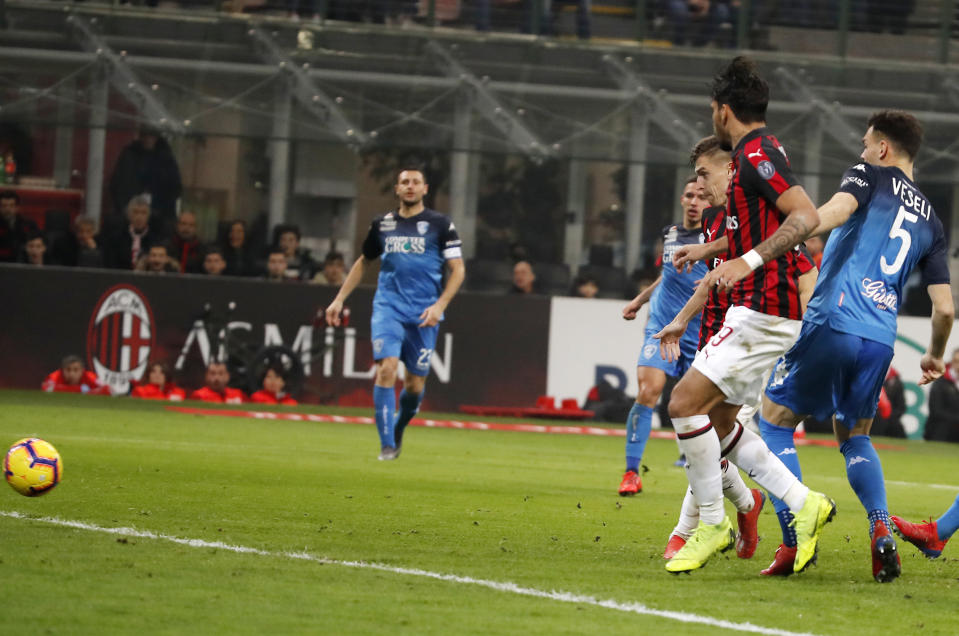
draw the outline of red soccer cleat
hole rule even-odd
[[[788,576],[792,574],[797,550],[796,546],[788,547],[781,543],[776,552],[773,562],[765,569],[761,571],[761,574],[767,576]]]
[[[677,534],[672,534],[669,539],[663,555],[664,559],[668,560],[672,559],[675,555],[686,543],[686,539]]]
[[[760,489],[751,489],[754,501],[753,509],[746,513],[737,513],[738,533],[735,546],[737,556],[742,559],[748,559],[753,557],[759,541],[758,528],[758,519],[765,502],[765,495]]]
[[[896,544],[891,532],[883,521],[876,521],[873,530],[871,544],[873,577],[876,581],[882,583],[891,582],[901,574],[901,564]]]
[[[913,544],[925,555],[932,560],[939,557],[948,540],[939,540],[937,522],[931,520],[920,524],[911,523],[895,516],[890,516],[895,527],[894,529],[899,536]]]
[[[627,471],[624,475],[618,490],[620,496],[632,496],[642,491],[642,482],[637,472],[633,471]]]

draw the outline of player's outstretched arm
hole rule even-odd
[[[683,245],[674,252],[673,264],[679,272],[690,272],[697,262],[701,260],[707,260],[725,253],[728,251],[728,238],[725,236],[709,243],[701,244]]]
[[[361,255],[355,262],[334,299],[326,309],[325,314],[327,324],[334,326],[340,326],[340,315],[345,301],[362,280],[365,271],[366,263],[366,258]]]
[[[631,320],[635,319],[640,309],[650,298],[653,292],[660,283],[662,279],[661,273],[654,282],[641,292],[631,301],[627,305],[622,312],[624,320]]]
[[[660,339],[660,350],[662,359],[671,362],[677,360],[681,354],[679,342],[693,317],[700,314],[708,298],[709,287],[704,278],[698,286],[694,293],[673,320],[660,331],[652,337]]]
[[[436,302],[432,305],[428,307],[421,313],[420,318],[422,321],[418,326],[423,327],[436,326],[442,317],[443,313],[461,286],[465,279],[465,266],[462,258],[453,258],[446,261],[449,271],[449,275],[443,292]]]
[[[936,284],[928,286],[927,290],[932,301],[933,309],[931,318],[932,324],[932,334],[929,347],[919,363],[923,373],[919,385],[928,384],[942,375],[946,366],[943,359],[947,342],[950,335],[955,316],[955,311],[950,284]]]
[[[858,209],[859,203],[853,195],[846,192],[837,192],[830,200],[818,208],[819,218],[819,224],[809,235],[823,234],[831,230],[844,224],[854,212]]]

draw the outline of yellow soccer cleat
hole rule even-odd
[[[721,523],[714,525],[706,525],[701,522],[686,543],[666,564],[666,570],[672,573],[688,572],[703,567],[710,558],[717,552],[724,552],[734,546],[735,536],[729,517],[725,517]]]
[[[803,508],[798,512],[794,514],[794,519],[797,541],[797,550],[793,568],[793,572],[801,572],[815,559],[818,549],[818,541],[825,525],[835,516],[836,510],[835,502],[825,495],[811,490],[807,496]]]

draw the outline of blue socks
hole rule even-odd
[[[628,415],[626,427],[626,470],[638,473],[640,463],[651,429],[653,409],[635,402]]]
[[[956,530],[959,529],[959,496],[958,496],[953,504],[937,521],[938,538],[941,540],[948,540]]]
[[[423,398],[423,392],[418,394],[414,393],[408,393],[405,388],[401,392],[399,398],[399,410],[395,425],[394,435],[396,448],[400,447],[402,443],[403,434],[406,427],[418,411]]]
[[[852,488],[857,495],[867,512],[870,522],[870,533],[871,535],[876,521],[881,520],[890,528],[887,507],[883,474],[879,457],[871,443],[870,437],[865,435],[858,435],[850,438],[839,447],[845,459],[847,478]]]
[[[773,424],[760,416],[759,426],[761,435],[768,448],[798,478],[802,480],[801,470],[794,442],[794,429],[789,427],[781,427]],[[783,538],[783,544],[788,547],[795,547],[797,543],[795,528],[793,524],[793,516],[785,502],[773,496],[769,495],[781,527]]]
[[[375,421],[381,444],[381,447],[395,447],[394,434],[396,399],[394,389],[374,385],[373,392],[375,411]]]

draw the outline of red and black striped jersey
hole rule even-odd
[[[700,331],[699,349],[703,348],[708,340],[714,336],[722,326],[727,309],[729,296],[713,287],[709,292],[707,300],[703,310]],[[702,215],[702,230],[705,242],[709,243],[725,235],[725,220],[726,208],[722,206],[715,206],[705,210]],[[706,261],[707,267],[711,271],[726,261],[726,254],[720,254]]]
[[[783,193],[798,182],[792,172],[788,158],[781,144],[766,128],[759,128],[746,135],[739,143],[733,153],[734,170],[727,193],[726,232],[729,242],[728,258],[737,258],[756,247],[775,233],[786,217],[776,206],[775,202]],[[729,301],[731,305],[744,306],[759,312],[791,319],[801,319],[802,312],[797,283],[801,250],[796,248],[754,271],[731,290]]]

